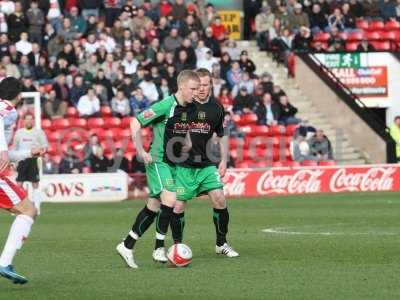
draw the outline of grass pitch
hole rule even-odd
[[[153,263],[150,256],[153,249],[154,225],[138,243],[135,255],[140,268],[136,270],[128,269],[116,253],[115,247],[128,231],[138,210],[144,206],[142,201],[101,204],[45,204],[40,216],[28,241],[15,260],[16,268],[31,281],[25,286],[16,286],[0,277],[0,299],[185,299],[396,299],[400,299],[400,194],[357,194],[323,195],[240,200],[230,200],[231,222],[229,240],[242,257],[234,259],[216,256],[214,252],[215,235],[209,201],[192,201],[189,205],[186,219],[185,242],[192,248],[194,255],[193,263],[189,268],[175,269]],[[0,239],[3,244],[13,217],[1,213],[0,222]]]

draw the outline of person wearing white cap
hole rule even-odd
[[[310,26],[309,18],[307,14],[303,11],[302,6],[299,2],[294,5],[294,11],[289,16],[289,28],[294,32],[298,32],[299,28],[302,26],[309,28]]]

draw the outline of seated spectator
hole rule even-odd
[[[81,35],[73,26],[72,28],[71,20],[67,17],[63,19],[62,26],[60,30],[58,30],[58,35],[63,38],[64,41],[68,43],[72,43],[75,39],[77,39],[81,37]]]
[[[380,0],[379,3],[380,16],[386,21],[390,19],[392,19],[396,18],[396,5],[395,1],[389,0]]]
[[[28,55],[32,50],[32,42],[31,44],[28,40],[28,33],[26,32],[22,32],[20,35],[20,39],[16,44],[15,42],[16,50],[19,52],[23,55]]]
[[[218,64],[219,62],[217,58],[213,57],[212,51],[210,50],[208,51],[207,51],[205,56],[204,58],[197,61],[197,68],[204,68],[211,72],[212,71],[212,67],[214,64]]]
[[[321,7],[319,3],[314,3],[312,6],[312,10],[310,14],[310,27],[313,34],[317,33],[325,30],[325,29],[328,25],[327,19],[325,15],[321,10]]]
[[[21,75],[21,77],[33,77],[34,73],[34,70],[32,66],[30,65],[28,57],[26,55],[22,55],[21,58],[20,62],[18,66],[19,72]]]
[[[116,172],[117,170],[121,170],[127,173],[130,173],[130,164],[129,160],[125,157],[122,149],[118,148],[117,147],[115,156],[111,160],[111,164],[112,168],[111,170],[112,172]]]
[[[56,98],[60,100],[58,101],[64,101],[68,103],[68,102],[70,99],[70,91],[68,86],[66,82],[66,77],[64,74],[60,74],[56,77],[55,82],[53,85],[53,90],[54,90],[56,94]]]
[[[353,31],[356,26],[356,18],[352,12],[350,11],[350,7],[349,3],[345,2],[342,6],[342,11],[344,22],[345,30],[348,31]]]
[[[150,106],[150,102],[146,96],[145,97],[142,90],[139,86],[134,92],[133,95],[130,100],[130,105],[131,111],[133,116],[135,116],[142,111],[146,109]]]
[[[137,157],[137,155],[134,155],[132,159],[131,168],[131,173],[146,173],[145,166],[142,160]]]
[[[108,53],[106,56],[106,58],[105,62],[101,65],[102,69],[104,72],[105,77],[111,81],[112,82],[116,79],[116,75],[119,67],[119,64],[116,60],[115,62],[114,56],[112,53]]]
[[[241,78],[241,79],[238,84],[235,85],[232,90],[232,95],[234,98],[238,95],[240,88],[245,87],[247,91],[249,94],[253,94],[255,89],[254,82],[250,77],[249,73],[247,72],[243,72]]]
[[[299,3],[295,3],[293,13],[289,14],[289,28],[292,32],[296,32],[300,29],[298,28],[304,27],[309,28],[310,26],[309,18],[307,14],[303,10],[302,5]]]
[[[185,51],[187,55],[187,59],[189,67],[187,68],[192,69],[194,69],[196,65],[197,61],[197,58],[195,50],[192,46],[192,42],[189,38],[185,38],[182,42],[182,45],[175,50],[174,55],[175,61],[179,59],[179,52],[183,50]]]
[[[269,72],[264,72],[261,76],[259,83],[259,85],[261,85],[264,93],[268,93],[272,94],[274,84],[273,83],[271,74],[267,73]]]
[[[400,116],[396,116],[394,119],[394,123],[393,124],[390,128],[390,134],[395,141],[396,143],[396,152],[397,162],[399,162],[400,164]]]
[[[108,167],[109,169],[112,165],[112,161],[106,157],[104,155],[104,151],[102,147],[97,147],[97,150],[91,155],[89,159],[90,163],[90,168],[93,173],[104,173],[108,172]]]
[[[255,111],[255,112],[257,116],[257,124],[262,125],[277,125],[279,120],[281,116],[281,110],[279,104],[272,102],[272,98],[270,94],[266,93],[263,97],[261,103],[259,103]]]
[[[148,98],[151,103],[156,101],[159,100],[159,95],[157,87],[151,79],[151,75],[147,74],[146,76],[145,74],[144,80],[140,82],[139,86],[142,90],[144,95]]]
[[[105,77],[105,74],[103,69],[98,69],[97,73],[95,77],[92,82],[94,84],[101,84],[105,88],[107,92],[107,96],[108,100],[111,100],[114,95],[113,88],[111,81]]]
[[[204,40],[199,40],[196,48],[195,51],[197,62],[198,64],[198,61],[202,60],[206,57],[206,53],[211,50],[210,48],[206,46]]]
[[[287,96],[286,95],[282,95],[281,97],[280,95],[280,103],[279,101],[281,113],[279,121],[285,125],[293,124],[297,124],[301,122],[301,120],[300,119],[295,117],[295,116],[298,111],[298,109],[292,105],[289,101]]]
[[[373,52],[375,51],[375,47],[370,43],[369,42],[367,39],[363,39],[358,45],[356,51],[359,52]]]
[[[159,89],[161,93],[161,99],[163,99],[171,95],[171,92],[168,83],[167,79],[163,78],[161,78],[161,86],[160,84]]]
[[[95,134],[91,134],[88,141],[85,145],[83,149],[84,155],[84,159],[87,166],[90,166],[90,162],[89,160],[92,154],[97,153],[98,148],[100,148],[101,147],[99,137]]]
[[[22,92],[37,92],[37,88],[33,85],[33,82],[31,77],[24,77],[23,80]]]
[[[356,18],[360,18],[364,16],[364,8],[361,2],[362,1],[356,0],[350,0],[350,11]]]
[[[344,31],[345,27],[345,20],[340,8],[335,8],[333,12],[328,18],[328,28],[326,28],[326,31],[332,31],[334,27],[335,28],[339,30],[337,31]]]
[[[225,27],[222,23],[221,19],[218,15],[214,20],[211,25],[211,27],[213,34],[214,39],[221,43],[222,42],[227,38],[227,31]]]
[[[133,84],[131,76],[124,76],[122,83],[119,85],[117,87],[118,90],[122,90],[127,98],[130,98],[133,94],[134,89],[135,91],[135,85]]]
[[[227,72],[227,80],[231,88],[233,88],[235,85],[240,83],[242,76],[242,71],[240,67],[240,65],[238,61],[233,61],[231,65],[231,69]]]
[[[40,84],[44,84],[51,83],[52,81],[53,76],[52,76],[50,68],[49,69],[47,58],[43,56],[40,56],[38,65],[34,67],[33,74],[33,78]]]
[[[345,49],[345,42],[341,36],[339,31],[338,28],[334,27],[331,30],[331,35],[329,39],[328,40],[328,52],[333,52],[344,51]]]
[[[110,100],[108,97],[107,91],[105,87],[103,85],[99,84],[95,84],[94,87],[96,97],[99,98],[101,106],[109,106],[110,104]]]
[[[177,60],[175,63],[176,69],[179,74],[182,70],[191,69],[192,69],[192,67],[189,61],[187,51],[183,50],[180,50],[178,56]]]
[[[238,138],[242,138],[244,137],[244,133],[238,128],[237,127],[235,122],[233,121],[232,117],[232,113],[228,112],[226,112],[224,118],[224,125],[226,129],[229,136],[231,137]]]
[[[84,166],[84,163],[74,154],[74,150],[70,147],[69,146],[66,153],[63,157],[60,163],[59,168],[59,173],[62,174],[81,174]]]
[[[58,174],[59,172],[59,167],[57,163],[51,159],[49,153],[45,153],[43,157],[42,164],[42,170],[43,174]]]
[[[220,69],[220,74],[221,78],[227,81],[227,74],[230,69],[231,69],[232,61],[228,53],[224,52],[219,63]]]
[[[282,95],[286,95],[286,94],[279,85],[273,85],[272,94],[271,93],[272,99],[272,101],[275,103],[279,103],[280,98]]]
[[[210,48],[216,57],[220,57],[221,55],[221,50],[220,43],[213,38],[213,32],[211,27],[207,27],[205,31],[205,35],[204,40],[206,47]]]
[[[65,115],[68,105],[68,103],[58,98],[55,90],[51,90],[49,93],[44,95],[45,100],[44,103],[44,111],[46,118],[52,119],[63,118]]]
[[[251,59],[248,58],[248,52],[245,50],[244,49],[241,53],[239,63],[242,70],[242,71],[247,72],[248,72],[251,78],[256,69],[256,67],[254,63]]]
[[[178,48],[179,48],[183,40],[178,34],[178,30],[177,28],[173,28],[170,30],[170,34],[164,39],[163,44],[164,50],[167,52],[173,52]]]
[[[100,101],[98,97],[97,99],[94,89],[91,87],[89,87],[86,94],[80,98],[77,105],[77,109],[78,111],[80,116],[85,118],[92,117],[96,117],[100,116]]]
[[[229,40],[225,42],[225,46],[222,50],[222,52],[224,52],[228,53],[230,58],[235,61],[238,61],[240,58],[240,54],[241,52],[237,46],[236,42],[231,40]]]
[[[332,149],[331,144],[329,140],[324,133],[323,130],[318,129],[316,132],[315,136],[311,137],[309,141],[308,142],[310,147],[310,151],[311,155],[315,156],[319,160],[329,160],[333,159]]]
[[[290,152],[293,160],[297,162],[310,161],[318,161],[317,157],[312,155],[310,149],[309,145],[306,139],[305,133],[303,131],[302,133],[298,135],[291,141],[290,146]]]
[[[292,46],[293,50],[295,50],[299,52],[309,52],[311,48],[311,46],[313,39],[311,32],[309,28],[302,26],[304,27],[300,27],[300,31],[295,36],[293,40]]]
[[[137,70],[137,65],[138,67],[139,62],[135,59],[132,51],[127,51],[124,58],[121,63],[121,64],[124,68],[124,70],[126,75],[130,75],[134,74]]]
[[[111,100],[111,107],[113,115],[114,116],[121,118],[125,117],[130,115],[130,105],[129,101],[122,90],[118,90],[115,97]]]
[[[266,5],[262,5],[261,12],[256,15],[255,20],[256,38],[258,47],[263,51],[268,50],[270,49],[269,45],[270,39],[270,31],[273,27],[275,17],[271,10],[270,6]]]
[[[70,15],[69,15],[72,25],[72,27],[79,33],[77,34],[83,35],[86,31],[87,27],[87,23],[84,17],[83,17],[79,14],[79,10],[78,7],[74,6],[70,8]]]
[[[248,93],[247,88],[243,86],[243,87],[240,88],[239,94],[235,97],[233,105],[233,112],[240,115],[246,113],[250,113],[254,110],[255,103],[254,99],[252,95]]]
[[[84,84],[83,77],[79,75],[75,77],[73,81],[73,85],[71,89],[70,90],[70,103],[74,106],[76,106],[77,105],[79,100],[82,96],[86,94],[87,88],[88,87]]]

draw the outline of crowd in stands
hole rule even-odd
[[[45,130],[52,131],[52,122],[69,117],[69,112],[74,111],[73,117],[87,120],[104,116],[104,111],[109,111],[110,115],[121,119],[134,116],[155,102],[176,91],[176,76],[183,69],[206,68],[212,73],[213,95],[226,109],[226,121],[231,130],[231,137],[243,138],[244,134],[235,121],[238,116],[255,115],[257,125],[283,126],[300,124],[301,120],[296,117],[297,110],[280,86],[274,84],[272,74],[265,73],[260,76],[255,75],[256,67],[246,51],[239,51],[235,42],[229,39],[228,33],[213,5],[201,0],[189,2],[183,0],[167,1],[97,0],[81,0],[17,1],[1,0],[0,5],[0,79],[10,75],[21,78],[25,92],[38,91],[42,94],[43,117],[51,121]],[[287,1],[284,6],[282,1],[245,1],[259,4],[255,17],[257,42],[268,51],[269,42],[280,36],[288,35],[288,42],[294,33],[300,34],[302,27],[311,27],[307,12],[311,2]],[[44,173],[62,173],[101,172],[112,168],[116,160],[122,160],[121,168],[130,173],[144,170],[136,156],[127,156],[117,149],[112,157],[106,153],[96,134],[92,132],[82,157],[77,157],[73,147],[64,148],[62,156],[55,162],[49,154],[44,160]],[[327,158],[326,151],[311,147],[308,154],[318,160]],[[329,5],[320,0],[325,15],[329,15]],[[330,19],[328,25],[336,21]]]

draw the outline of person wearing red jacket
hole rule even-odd
[[[223,25],[220,17],[216,17],[214,21],[211,26],[213,34],[213,36],[216,40],[220,42],[224,41],[227,37],[227,31],[224,25]]]

